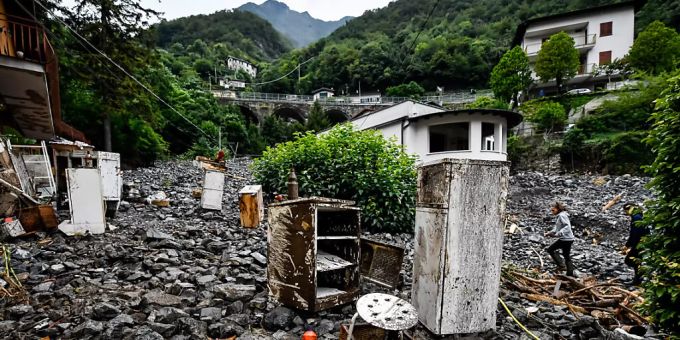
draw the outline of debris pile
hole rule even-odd
[[[0,335],[14,339],[40,337],[89,339],[94,338],[148,339],[229,338],[237,335],[239,339],[299,339],[309,324],[321,339],[337,339],[342,324],[347,324],[356,311],[353,304],[342,305],[319,313],[299,312],[277,305],[268,299],[266,284],[267,249],[266,220],[257,228],[242,228],[239,213],[239,191],[251,182],[247,158],[227,161],[221,211],[203,210],[194,192],[202,187],[204,170],[187,162],[160,162],[152,167],[123,172],[124,192],[120,207],[105,234],[68,237],[57,231],[37,232],[32,237],[9,240],[6,246],[11,254],[5,258],[28,295],[26,300],[0,298]],[[596,276],[600,283],[612,283],[581,291],[566,299],[569,304],[586,309],[586,314],[572,313],[568,306],[533,300],[521,295],[530,293],[508,286],[506,275],[501,295],[508,308],[529,329],[540,338],[596,338],[611,333],[605,320],[616,320],[628,325],[634,324],[634,315],[616,306],[585,306],[586,298],[598,293],[605,300],[615,295],[624,297],[620,304],[629,307],[636,302],[635,292],[628,295],[615,289],[632,290],[626,283],[632,278],[632,270],[625,266],[616,248],[625,240],[628,224],[618,204],[602,214],[602,206],[626,189],[621,202],[642,201],[650,195],[642,187],[647,180],[634,177],[605,177],[605,184],[593,184],[594,176],[552,176],[531,173],[513,176],[507,212],[516,217],[517,232],[505,236],[503,261],[527,278],[549,282],[541,285],[518,277],[512,281],[559,301],[552,293],[557,280],[563,281],[560,290],[569,295],[594,283],[582,278]],[[551,263],[541,264],[538,254],[545,257],[544,248],[552,241],[543,237],[543,231],[553,226],[547,210],[550,202],[556,199],[567,201],[578,238],[572,252],[582,288],[565,279],[530,275],[531,271],[545,272],[554,269]],[[362,282],[362,293],[385,292],[409,300],[412,280],[413,238],[410,234],[374,234],[364,231],[362,237],[406,248],[398,289],[387,289],[366,280]],[[526,334],[498,304],[496,332],[483,336],[490,339],[518,339]],[[422,328],[417,328],[412,336],[418,339],[435,339]],[[596,244],[585,233],[586,229],[604,234]],[[592,317],[592,311],[600,309],[614,319]],[[13,294],[9,281],[3,277],[0,286]],[[145,202],[151,196],[162,199],[160,205]]]
[[[548,275],[544,273],[528,272],[507,267],[503,269],[501,284],[506,288],[520,293],[520,297],[526,300],[537,302],[546,302],[555,306],[566,306],[568,311],[575,315],[589,315],[595,317],[600,325],[606,328],[621,328],[625,330],[642,330],[642,336],[647,331],[643,326],[647,324],[647,320],[633,309],[635,305],[643,300],[638,293],[627,289],[615,279],[599,283],[595,277],[574,278],[562,275]],[[537,312],[539,308],[531,307],[526,309],[528,314]]]

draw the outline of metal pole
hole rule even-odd
[[[220,151],[222,149],[221,132],[221,125],[218,129],[218,147]]]

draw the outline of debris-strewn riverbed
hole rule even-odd
[[[230,161],[221,212],[207,212],[199,208],[199,199],[192,197],[192,190],[200,187],[202,171],[187,162],[162,162],[153,167],[124,172],[124,181],[132,188],[105,235],[67,237],[59,233],[39,233],[31,238],[12,240],[6,244],[11,250],[11,265],[28,294],[0,299],[0,336],[10,339],[33,339],[46,336],[54,338],[195,339],[237,337],[241,339],[299,339],[308,324],[323,339],[337,339],[341,322],[346,324],[356,310],[353,305],[345,305],[316,314],[293,311],[268,300],[266,285],[266,222],[256,229],[244,229],[239,226],[238,190],[252,181],[248,169],[249,159]],[[542,235],[554,225],[548,211],[551,202],[558,200],[567,203],[578,239],[572,251],[578,276],[614,282],[631,291],[632,270],[624,265],[619,250],[627,235],[628,222],[619,202],[606,212],[601,211],[603,205],[618,194],[624,193],[622,202],[642,202],[651,195],[644,188],[647,179],[628,176],[551,176],[538,173],[524,173],[513,176],[510,189],[503,262],[505,266],[526,274],[541,273],[549,280],[555,268],[544,249],[551,241]],[[569,307],[525,299],[520,292],[504,284],[501,289],[501,297],[515,317],[541,339],[627,338],[619,333],[609,333],[610,327],[601,327],[594,315],[575,314]],[[409,234],[364,233],[366,237],[406,247],[402,276],[405,283],[395,292],[366,283],[362,292],[386,292],[408,299],[410,295],[413,240]],[[500,339],[520,339],[528,336],[498,304],[496,331],[477,336]],[[161,191],[170,198],[170,207],[159,207],[145,203],[144,198]],[[419,327],[412,336],[419,339],[435,338]],[[8,284],[0,279],[0,288]]]

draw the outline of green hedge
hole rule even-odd
[[[414,220],[416,185],[415,158],[405,153],[400,146],[393,142],[384,139],[381,133],[373,130],[354,131],[350,123],[336,126],[324,135],[317,136],[310,133],[298,135],[297,139],[267,149],[260,158],[255,160],[252,167],[255,178],[269,192],[285,192],[287,178],[290,168],[294,167],[297,174],[301,196],[320,196],[354,200],[362,210],[362,218],[363,228],[377,231],[402,232],[412,232]]]

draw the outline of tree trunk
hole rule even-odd
[[[103,121],[104,133],[104,145],[105,151],[111,152],[112,150],[112,142],[111,123],[111,119],[109,114],[105,112]]]
[[[557,76],[559,77],[556,77],[556,84],[558,92],[560,95],[563,93],[562,84],[562,80],[561,76]]]

